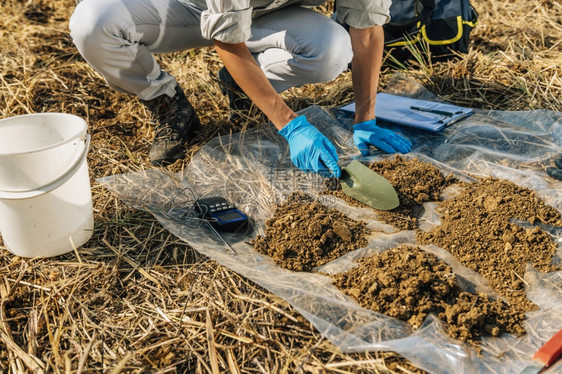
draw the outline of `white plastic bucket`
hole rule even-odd
[[[8,118],[0,121],[0,233],[7,249],[14,254],[23,257],[48,257],[60,255],[71,251],[85,244],[93,234],[93,218],[92,199],[86,158],[89,146],[89,136],[86,132],[87,124],[81,117],[60,113],[39,113]]]

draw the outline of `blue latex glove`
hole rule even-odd
[[[288,142],[292,161],[294,165],[300,169],[308,172],[313,171],[325,175],[329,169],[332,174],[337,178],[341,178],[341,169],[337,163],[338,157],[335,147],[324,135],[311,124],[307,120],[305,116],[299,116],[288,123],[279,132]]]
[[[372,145],[387,153],[394,153],[398,152],[403,153],[407,153],[411,151],[412,142],[391,130],[378,127],[375,119],[356,124],[353,128],[354,130],[353,139],[355,144],[360,151],[362,155],[368,155],[369,145]]]

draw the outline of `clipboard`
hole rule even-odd
[[[474,110],[470,108],[424,100],[410,98],[386,93],[377,93],[376,104],[375,110],[377,121],[393,124],[409,126],[436,132],[454,124],[468,117],[474,113]],[[342,110],[350,112],[355,112],[355,102],[339,108]]]

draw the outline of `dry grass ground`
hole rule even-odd
[[[93,238],[77,253],[46,260],[33,260],[14,257],[0,245],[0,371],[9,373],[32,372],[133,372],[260,373],[297,372],[332,373],[417,372],[415,368],[393,353],[342,354],[284,301],[216,263],[205,258],[163,229],[152,216],[126,206],[95,183],[95,178],[149,168],[147,155],[153,130],[142,107],[135,99],[107,88],[102,78],[81,59],[68,36],[67,23],[74,6],[74,0],[0,0],[0,118],[35,112],[66,112],[81,116],[89,122],[92,144],[88,159],[90,169],[96,226]],[[472,0],[481,17],[472,37],[471,51],[456,61],[437,63],[422,62],[403,72],[444,98],[458,104],[480,108],[512,110],[546,109],[562,111],[562,5],[557,0]],[[217,56],[211,49],[160,56],[161,65],[176,76],[200,114],[206,132],[189,151],[193,154],[213,135],[242,130],[227,123],[227,103],[213,79],[220,66]],[[292,90],[284,95],[295,110],[314,104],[333,107],[353,100],[349,73],[344,73],[334,82]],[[394,71],[388,67],[382,74],[382,89]],[[189,162],[189,158],[168,168],[175,172]],[[250,118],[242,127],[259,125],[260,118]]]

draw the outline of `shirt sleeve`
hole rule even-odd
[[[390,21],[390,8],[392,1],[390,0],[339,0],[336,2],[337,6],[337,18],[338,22],[356,28],[362,29],[377,25],[382,25]]]
[[[201,31],[204,38],[210,40],[217,40],[222,42],[235,44],[247,41],[251,36],[252,9],[250,6],[250,0],[207,0],[207,9],[202,12],[201,17]]]

